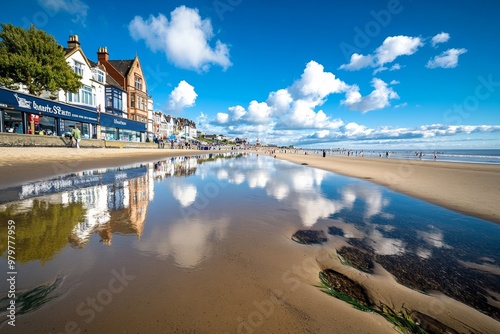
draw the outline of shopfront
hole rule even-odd
[[[134,142],[141,142],[145,141],[145,133],[147,129],[147,124],[141,122],[130,120],[125,118],[119,117],[104,113],[100,113],[100,117],[99,121],[101,134],[101,139],[110,140],[114,140]]]
[[[4,88],[0,88],[0,132],[6,132],[24,134],[39,134],[60,136],[71,131],[72,127],[78,126],[81,130],[83,138],[96,138],[98,117],[96,111],[57,102],[10,90]]]
[[[7,110],[9,111],[2,111],[3,120],[4,124],[4,128],[3,132],[16,133],[23,133],[23,116],[21,112],[12,110]]]

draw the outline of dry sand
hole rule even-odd
[[[108,307],[97,319],[84,327],[90,331],[129,332],[131,323],[140,324],[141,332],[185,332],[189,331],[239,333],[277,332],[298,333],[308,332],[323,333],[386,333],[394,331],[391,325],[380,316],[355,310],[349,305],[324,294],[316,288],[318,271],[327,267],[339,271],[365,286],[376,299],[396,307],[405,306],[433,316],[463,333],[470,326],[484,333],[495,333],[498,329],[498,322],[475,310],[440,294],[425,295],[399,285],[390,274],[377,265],[374,275],[365,274],[343,265],[332,255],[339,246],[334,240],[321,247],[298,245],[288,239],[296,230],[295,224],[289,224],[287,230],[263,234],[257,227],[274,229],[281,225],[267,222],[255,227],[253,208],[239,208],[239,218],[254,223],[241,225],[244,230],[232,234],[231,242],[219,244],[206,268],[219,270],[195,270],[178,277],[186,280],[175,289],[162,291],[154,289],[128,289],[115,298],[135,307]],[[378,159],[331,157],[291,154],[277,154],[278,158],[372,181],[410,195],[466,213],[500,223],[498,206],[499,198],[500,166],[433,162],[415,162]],[[202,151],[114,149],[25,148],[0,148],[0,186],[5,187],[29,181],[92,168],[117,166],[160,159],[173,155],[185,155],[211,152]],[[162,286],[166,277],[172,274],[165,267],[154,264],[157,272],[149,275],[137,275],[134,286]],[[33,313],[20,323],[21,328],[42,326],[40,332],[61,327],[46,323],[43,311]],[[60,315],[59,325],[76,316],[70,300],[54,305],[50,312]],[[178,319],[177,328],[168,328],[165,324],[165,311],[173,318]],[[110,277],[99,278],[87,272],[88,279],[101,279],[94,286],[104,286]],[[274,218],[284,222],[291,218],[281,212]],[[95,295],[95,292],[82,290],[79,297]],[[123,263],[112,263],[117,269],[131,259],[123,259]],[[283,239],[270,238],[278,233],[285,233]],[[155,261],[140,257],[146,267],[146,261]],[[191,310],[189,314],[181,313],[187,309]]]

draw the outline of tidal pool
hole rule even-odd
[[[234,154],[213,154],[193,157],[177,157],[145,164],[82,172],[2,190],[0,197],[0,266],[7,269],[9,220],[15,223],[16,328],[8,325],[9,286],[2,280],[0,287],[2,332],[58,333],[89,332],[93,333],[212,332],[232,333],[267,332],[331,332],[332,326],[340,333],[366,330],[374,323],[382,333],[391,328],[381,317],[359,313],[318,292],[318,273],[329,265],[365,282],[368,291],[385,303],[406,304],[448,323],[464,314],[472,314],[475,320],[460,327],[488,332],[500,318],[500,225],[459,214],[394,192],[368,182],[263,156]],[[295,231],[309,229],[325,231],[328,240],[324,245],[309,246],[296,244],[290,239]],[[340,264],[335,253],[361,255],[376,264],[368,271]],[[389,295],[396,285],[405,292],[397,296]],[[347,312],[348,318],[332,320],[338,313]]]

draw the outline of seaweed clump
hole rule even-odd
[[[373,304],[368,295],[364,287],[354,281],[346,276],[338,272],[331,269],[327,269],[319,273],[319,277],[321,281],[323,291],[333,296],[350,304],[357,309],[368,312],[372,311],[371,307]]]
[[[336,252],[340,260],[343,264],[351,266],[361,271],[368,273],[373,273],[374,265],[373,260],[372,262],[371,256],[360,250],[356,248],[348,247],[343,247]]]
[[[372,302],[367,293],[365,288],[344,275],[331,269],[327,269],[319,273],[321,284],[320,288],[324,292],[351,305],[357,309],[366,312],[376,313],[380,315],[390,322],[399,333],[406,334],[455,334],[458,332],[433,318],[417,311],[412,311],[403,306],[398,312],[394,308],[382,303],[376,304]]]
[[[327,237],[326,236],[322,230],[300,230],[296,232],[291,237],[293,241],[303,244],[319,244],[323,243],[327,241]]]

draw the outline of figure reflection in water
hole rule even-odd
[[[112,242],[112,233],[111,229],[107,228],[108,229],[103,229],[98,232],[101,238],[100,242],[105,245],[110,246]]]

